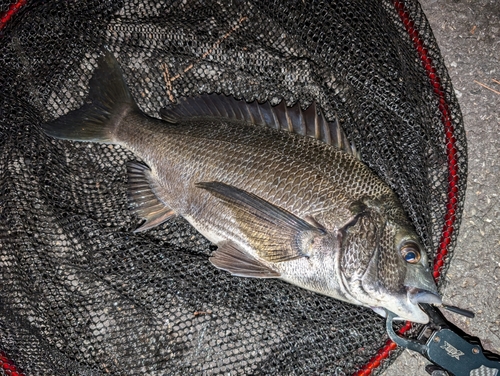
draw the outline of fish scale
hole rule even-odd
[[[425,323],[429,317],[419,308],[418,303],[441,303],[431,272],[426,254],[397,197],[359,158],[355,148],[350,145],[338,124],[326,122],[315,106],[303,111],[298,104],[294,106],[248,103],[214,94],[181,100],[179,106],[161,111],[163,120],[150,117],[140,111],[129,91],[117,62],[111,54],[105,53],[90,83],[90,92],[86,105],[42,127],[48,135],[63,139],[118,144],[134,153],[144,163],[130,162],[128,166],[130,198],[134,212],[146,221],[135,232],[145,231],[178,215],[183,217],[203,235],[219,247],[209,258],[213,265],[238,277],[278,278],[306,289],[352,303],[373,308],[377,312],[388,310],[397,314],[399,318]]]
[[[294,148],[288,138],[297,136],[279,137],[280,133],[264,127],[251,127],[240,122],[225,121],[210,125],[212,132],[206,132],[207,123],[202,119],[174,125],[166,125],[162,122],[153,120],[147,133],[162,141],[153,144],[141,137],[137,137],[137,127],[134,121],[129,122],[130,131],[125,129],[117,137],[120,144],[132,151],[154,169],[159,180],[176,188],[170,193],[177,196],[171,200],[178,201],[193,182],[217,180],[232,184],[239,187],[252,187],[252,191],[292,212],[326,212],[335,202],[335,207],[346,206],[342,199],[350,189],[349,184],[353,185],[352,191],[361,184],[356,182],[356,171],[352,171],[353,180],[342,180],[342,187],[338,183],[339,179],[330,173],[326,176],[319,171],[312,171],[310,167],[317,165],[315,156],[329,161],[331,165],[342,164],[344,159],[354,158],[324,145],[312,139],[299,140],[313,153],[300,153],[293,155]],[[273,183],[278,176],[282,183],[293,189],[278,191]],[[315,194],[316,200],[289,200],[294,196],[301,196]],[[236,144],[230,141],[239,133],[248,135]],[[361,181],[367,173],[367,168],[360,164]],[[376,193],[389,191],[373,184],[372,188]],[[219,127],[223,129],[231,129],[227,133],[213,131]],[[313,177],[320,177],[321,183],[313,184]],[[180,180],[175,176],[177,171],[183,171]],[[354,198],[345,196],[345,203]],[[373,178],[374,182],[383,185],[380,180]],[[203,164],[195,163],[199,160],[204,160]],[[186,212],[185,208],[178,208],[182,212]],[[342,219],[337,219],[340,227]],[[148,127],[143,124],[142,129]],[[180,192],[175,195],[174,190]]]

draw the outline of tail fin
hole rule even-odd
[[[112,54],[106,51],[105,55],[101,58],[90,82],[90,91],[86,103],[80,108],[69,113],[42,127],[46,134],[55,138],[81,141],[113,143],[113,131],[125,115],[132,110],[139,110],[128,89],[118,63]]]

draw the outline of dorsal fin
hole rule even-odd
[[[198,97],[181,99],[178,104],[160,111],[161,118],[170,122],[176,122],[182,119],[207,116],[221,117],[249,122],[255,124],[288,131],[315,138],[328,144],[335,146],[344,151],[355,156],[359,159],[359,155],[354,145],[350,143],[338,122],[328,122],[317,108],[314,101],[306,110],[302,110],[299,103],[291,107],[286,106],[284,99],[277,106],[272,106],[269,102],[259,103],[255,100],[249,103],[243,100],[237,100],[232,97],[213,93],[215,94],[204,94]]]

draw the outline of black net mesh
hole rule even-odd
[[[104,46],[118,58],[133,95],[143,111],[158,118],[158,111],[181,97],[216,92],[240,98],[278,103],[283,97],[289,105],[298,101],[305,107],[315,100],[329,119],[337,118],[362,154],[363,161],[392,186],[399,195],[430,255],[435,255],[443,240],[450,251],[454,244],[464,196],[466,167],[465,139],[459,108],[432,32],[417,2],[383,1],[220,1],[28,1],[0,31],[0,348],[26,375],[166,374],[341,375],[353,373],[364,365],[386,341],[383,319],[370,310],[345,304],[278,281],[236,278],[215,269],[207,259],[215,248],[180,218],[145,233],[132,234],[140,221],[128,209],[125,162],[135,159],[130,152],[115,146],[49,140],[38,126],[82,105],[88,92],[88,83]],[[443,228],[450,219],[450,180],[456,181],[453,231],[443,237]],[[430,72],[402,15],[402,8],[432,64]],[[443,121],[443,105],[447,109],[453,133],[451,142]],[[455,147],[456,168],[450,170],[449,142]],[[437,93],[429,74],[437,76],[443,93]],[[10,1],[0,1],[0,12],[9,9]]]

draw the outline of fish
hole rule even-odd
[[[105,52],[93,74],[85,105],[41,126],[48,136],[58,139],[119,145],[131,151],[138,159],[127,163],[128,192],[132,210],[143,222],[134,232],[146,231],[180,215],[217,247],[209,259],[216,268],[239,277],[279,279],[296,286],[349,303],[368,307],[382,315],[388,310],[396,314],[398,319],[427,324],[429,318],[418,304],[441,304],[441,297],[431,273],[426,252],[394,191],[360,160],[358,151],[349,141],[339,124],[327,121],[314,103],[304,110],[297,104],[288,107],[283,99],[279,105],[241,100],[215,93],[180,99],[177,104],[160,110],[160,118],[148,116],[139,108],[129,90],[118,62],[110,52]]]

